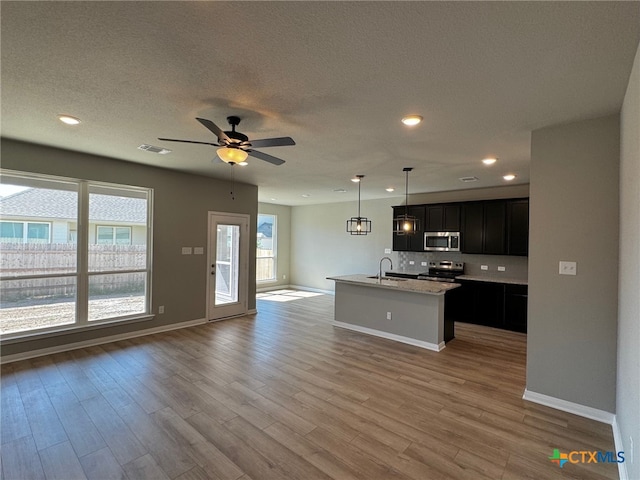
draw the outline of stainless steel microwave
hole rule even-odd
[[[460,232],[424,232],[424,251],[438,251],[447,252],[454,251],[452,252],[460,251]]]

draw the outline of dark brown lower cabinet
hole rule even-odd
[[[526,333],[527,329],[527,295],[528,287],[524,285],[515,285],[490,282],[470,281],[459,281],[462,286],[446,293],[445,300],[445,319],[499,328]]]
[[[505,319],[505,328],[515,331],[526,333],[527,331],[528,286],[524,285],[515,285],[507,284],[505,287],[504,313]]]

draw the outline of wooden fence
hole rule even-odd
[[[77,252],[77,244],[29,244],[1,243],[0,248],[0,269],[2,277],[2,303],[28,300],[32,302],[45,301],[54,297],[63,299],[76,296],[76,277],[60,277],[33,279],[20,279],[21,276],[67,274],[76,272]],[[89,272],[146,269],[146,245],[89,245]],[[126,293],[144,294],[146,273],[133,273],[131,274],[109,274],[90,277],[89,295],[100,295]]]
[[[275,270],[275,260],[272,258],[259,258],[264,256],[265,257],[273,255],[273,251],[270,249],[262,249],[258,248],[257,251],[256,272],[256,279],[261,280],[266,279],[270,279],[274,278]]]

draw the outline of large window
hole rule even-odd
[[[256,280],[259,282],[276,281],[276,254],[277,250],[276,239],[276,228],[277,224],[275,215],[259,214],[257,228],[257,249]]]
[[[150,250],[151,189],[2,171],[0,175],[0,250],[0,332],[5,336],[19,336],[30,333],[85,326],[106,321],[127,320],[149,314]]]

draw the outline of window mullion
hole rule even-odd
[[[77,239],[77,291],[76,322],[79,326],[88,324],[88,299],[89,295],[88,288],[88,272],[89,228],[89,195],[88,182],[82,180],[79,184],[78,216]]]

